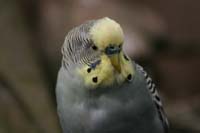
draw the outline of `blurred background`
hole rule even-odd
[[[61,133],[56,112],[55,93],[55,88],[57,73],[59,69],[61,61],[61,54],[60,50],[66,34],[71,28],[80,24],[90,19],[95,19],[107,16],[119,22],[124,30],[126,40],[125,41],[124,50],[135,60],[145,67],[156,83],[159,89],[167,115],[171,124],[171,133],[200,133],[200,69],[200,19],[199,15],[200,11],[200,0],[175,0],[171,1],[157,0],[152,1],[146,0],[48,0],[0,0],[0,97],[0,133]]]

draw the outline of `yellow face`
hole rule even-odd
[[[100,58],[101,62],[97,65],[95,69],[88,68],[90,67],[85,65],[82,69],[78,69],[78,73],[83,77],[86,87],[87,86],[90,88],[96,88],[99,86],[108,86],[113,84],[116,83],[120,84],[126,80],[130,80],[133,76],[134,73],[132,63],[130,59],[123,53],[122,49],[122,45],[124,41],[124,37],[123,32],[119,24],[112,20],[108,18],[105,18],[98,20],[96,24],[91,28],[90,33],[91,38],[98,49],[102,53]]]
[[[121,50],[123,42],[124,42],[124,36],[123,31],[121,27],[118,23],[111,19],[106,17],[106,18],[101,19],[91,28],[90,33],[91,38],[96,46],[99,50],[105,52],[106,54],[106,49],[107,51],[109,47],[112,48],[114,49],[112,50]],[[112,64],[115,68],[116,69],[117,69],[120,73],[121,69],[119,62],[119,57],[118,53],[109,56]],[[108,52],[107,55],[109,54]]]

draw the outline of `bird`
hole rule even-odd
[[[134,61],[123,51],[124,37],[123,31],[119,23],[112,19],[107,17],[87,21],[69,31],[66,36],[61,50],[62,56],[61,66],[58,72],[56,88],[57,111],[63,133],[167,133],[169,128],[169,123],[156,87],[152,79],[142,67]]]

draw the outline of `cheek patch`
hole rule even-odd
[[[128,81],[128,82],[132,81],[134,75],[134,71],[131,59],[125,54],[126,53],[121,52],[119,58],[120,58],[121,72],[117,77],[118,81],[118,82],[123,83],[121,82]]]
[[[89,66],[88,65],[84,65],[84,66],[78,69],[77,70],[78,73],[82,78],[84,82],[84,85],[87,86],[88,89],[93,89],[97,88],[101,86],[107,86],[113,84],[114,80],[114,70],[111,63],[109,58],[105,55],[102,55],[99,60],[96,61]]]
[[[90,67],[93,69],[95,69],[97,66],[98,65],[101,63],[101,60],[97,60],[97,61],[91,64]]]

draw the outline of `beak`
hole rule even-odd
[[[122,49],[117,46],[116,47],[112,46],[109,46],[111,47],[107,47],[105,53],[109,56],[111,63],[116,70],[120,73],[121,73],[121,68],[119,54],[121,50]]]
[[[116,70],[120,73],[121,73],[121,67],[120,63],[119,54],[115,54],[115,55],[110,56],[111,63]]]

